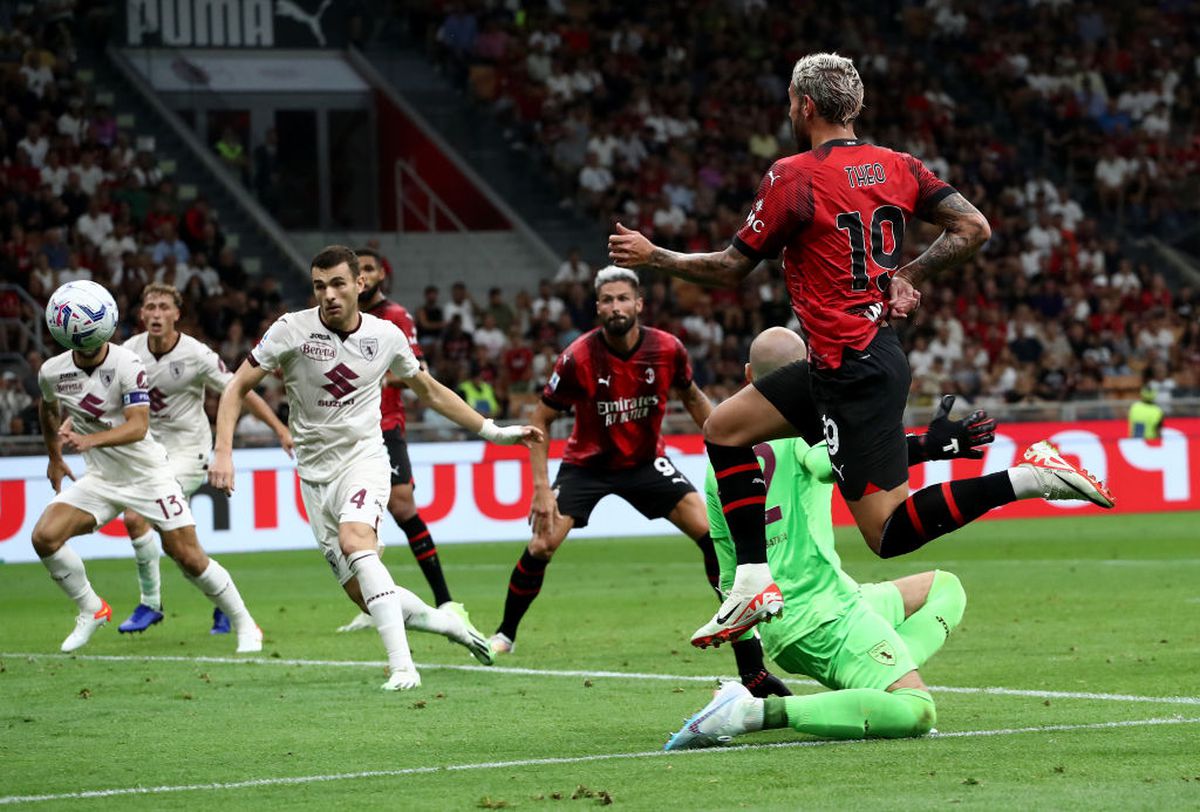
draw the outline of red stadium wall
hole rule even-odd
[[[1128,440],[1123,421],[1004,424],[982,461],[935,461],[913,469],[912,487],[1009,468],[1028,444],[1048,437],[1095,474],[1108,480],[1117,499],[1116,513],[1146,513],[1200,509],[1200,419],[1170,420],[1162,441]],[[439,543],[528,539],[526,518],[533,494],[525,449],[488,445],[476,442],[410,444],[418,506]],[[229,500],[198,495],[192,503],[201,537],[210,552],[313,548],[293,463],[278,449],[235,451],[238,488]],[[0,561],[36,561],[29,538],[38,515],[53,495],[45,476],[45,457],[0,458]],[[608,498],[592,517],[589,526],[573,535],[588,537],[657,535],[676,532],[665,520],[648,522],[622,501]],[[1006,506],[988,516],[999,519],[1104,513],[1099,508],[1085,504],[1033,500]],[[703,482],[706,463],[699,435],[667,436],[668,451],[678,468],[698,484]],[[130,548],[118,521],[99,532],[72,542],[82,556],[129,556]],[[380,530],[386,543],[404,543],[397,528],[389,522]],[[850,517],[840,498],[835,496],[835,522],[850,525]],[[552,473],[562,453],[563,441],[551,443]],[[77,475],[83,468],[82,459],[69,460]]]
[[[394,168],[397,160],[403,159],[410,164],[422,179],[446,204],[469,230],[506,230],[512,227],[507,219],[474,184],[402,110],[390,101],[386,94],[376,91],[376,103],[380,168],[380,216],[384,228],[395,228],[397,206]],[[406,213],[404,231],[427,231],[421,220],[410,213]],[[422,212],[426,210],[426,198],[418,188],[410,187],[405,190]],[[437,230],[453,230],[449,222],[439,222]]]

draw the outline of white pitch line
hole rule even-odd
[[[385,668],[383,661],[354,661],[240,657],[157,655],[86,655],[27,652],[0,652],[0,658],[20,658],[128,662],[164,662],[206,664],[309,666],[343,668]],[[513,667],[430,663],[417,665],[419,669],[460,671],[527,676],[618,679],[711,683],[726,677],[715,675],[684,675],[596,670],[560,670]],[[1126,694],[984,687],[943,686],[933,685],[929,690],[948,693],[1024,697],[1043,699],[1069,699],[1200,706],[1200,697],[1182,696],[1151,696]],[[805,679],[787,679],[789,685],[818,686],[817,681]]]
[[[505,768],[549,766],[618,760],[699,755],[747,751],[862,744],[885,740],[811,740],[743,745],[668,753],[662,750],[513,760],[342,773],[253,779],[234,782],[118,788],[51,794],[0,797],[0,805],[54,801],[76,800],[197,791],[220,791],[365,779],[399,777],[446,772],[459,772]],[[1065,732],[1200,723],[1200,718],[1170,717],[1082,724],[1067,724],[1033,727],[978,730],[931,734],[928,739],[943,739],[1013,735],[1032,733]]]

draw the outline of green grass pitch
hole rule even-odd
[[[941,567],[959,574],[969,594],[964,624],[922,671],[937,700],[940,735],[922,740],[820,744],[788,730],[743,738],[745,744],[792,744],[658,755],[666,735],[711,696],[710,683],[693,678],[734,672],[729,650],[693,651],[686,639],[714,610],[694,545],[682,537],[567,542],[548,571],[545,589],[525,620],[516,652],[486,674],[460,648],[428,635],[410,635],[425,684],[412,693],[381,693],[383,653],[375,633],[335,634],[353,614],[317,551],[221,556],[266,633],[266,648],[257,662],[232,664],[234,640],[207,635],[210,607],[166,560],[163,566],[168,619],[142,636],[117,635],[115,627],[137,600],[132,561],[90,561],[92,583],[114,606],[115,618],[76,658],[56,654],[73,621],[70,605],[38,565],[0,565],[0,804],[45,808],[175,809],[364,809],[576,808],[607,804],[629,809],[850,808],[1176,809],[1200,805],[1200,513],[979,523],[902,560],[880,561],[848,530],[838,536],[847,569],[862,582]],[[495,629],[519,543],[442,547],[449,584],[485,633]],[[385,558],[400,582],[428,599],[428,591],[407,549],[393,548]],[[165,792],[78,797],[78,793],[169,786]]]

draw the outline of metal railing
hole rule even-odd
[[[46,348],[40,328],[41,319],[35,317],[31,325],[26,319],[19,318],[0,318],[0,327],[7,331],[10,327],[15,325],[19,331],[29,338],[32,346],[44,357],[46,357]],[[44,311],[42,306],[38,304],[26,290],[19,286],[8,284],[0,284],[0,293],[15,292],[23,306],[28,306],[37,317]]]
[[[445,229],[439,228],[439,223],[448,224],[457,235],[463,238],[461,244],[475,263],[493,274],[499,270],[492,253],[480,240],[477,234],[468,228],[407,160],[398,159],[394,167],[394,179],[396,198],[396,231],[404,234],[406,212],[412,215],[423,227],[422,231],[434,234]],[[407,193],[408,189],[415,189],[421,194],[417,195]]]

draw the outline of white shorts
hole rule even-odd
[[[341,524],[355,522],[366,524],[378,531],[380,522],[384,516],[390,491],[390,469],[387,458],[353,462],[336,478],[324,483],[311,483],[301,479],[301,494],[312,531],[320,549],[341,584],[345,583],[353,576],[340,546],[339,529]]]
[[[168,531],[195,524],[187,499],[178,481],[164,477],[113,483],[89,472],[55,496],[50,502],[70,505],[94,516],[98,527],[103,526],[127,509],[132,510],[144,517],[159,531]]]
[[[175,449],[168,449],[169,463],[174,476],[179,483],[184,494],[189,498],[203,485],[207,482],[209,455],[206,451]]]

